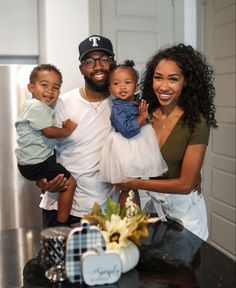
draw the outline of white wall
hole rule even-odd
[[[63,75],[63,81],[62,92],[70,90],[78,86],[83,84],[83,78],[80,73],[79,69],[78,52],[78,46],[79,42],[88,36],[89,23],[88,22],[88,0],[39,0],[39,52],[40,56],[39,61],[41,63],[51,63],[57,66],[61,71]]]
[[[0,0],[0,37],[1,41],[0,48],[0,64],[24,64],[51,63],[57,66],[61,71],[63,75],[63,80],[62,93],[83,84],[83,78],[80,73],[79,69],[78,52],[78,45],[80,41],[87,37],[89,33],[89,22],[88,18],[89,12],[89,0],[7,0]]]
[[[1,62],[8,63],[12,61],[8,58],[14,59],[15,62],[24,57],[26,58],[37,59],[38,53],[38,34],[37,11],[37,0],[23,0],[19,1],[15,0],[0,0],[0,37],[1,41],[0,48],[0,60],[5,59]]]
[[[185,44],[189,44],[196,48],[197,48],[197,5],[196,1],[198,0],[184,0],[184,40]]]

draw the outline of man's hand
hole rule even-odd
[[[64,174],[60,174],[56,176],[56,177],[49,181],[46,181],[48,180],[44,178],[37,181],[36,180],[36,185],[40,188],[47,191],[52,192],[61,192],[67,188],[66,182],[67,180],[64,176]]]

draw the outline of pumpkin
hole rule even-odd
[[[66,258],[65,262],[66,266],[66,273],[69,281],[73,283],[78,282],[82,283],[82,274],[80,266],[81,266],[81,255],[85,252],[94,249],[98,246],[106,250],[106,243],[101,231],[97,226],[91,225],[88,221],[83,219],[81,222],[81,226],[73,228],[68,236],[67,240],[66,249]]]
[[[89,286],[99,285],[106,284],[110,284],[114,283],[118,281],[121,275],[122,271],[122,265],[121,260],[118,253],[114,251],[105,251],[99,246],[96,251],[88,251],[82,254],[82,269],[83,279],[85,283]]]
[[[125,247],[123,247],[118,250],[117,250],[120,256],[122,264],[122,273],[125,273],[134,268],[138,263],[140,255],[139,249],[138,248],[133,242],[129,241],[127,246]]]

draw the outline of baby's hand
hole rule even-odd
[[[64,128],[71,132],[71,133],[75,130],[78,125],[78,124],[71,120],[72,119],[68,119],[62,122],[63,128]]]
[[[141,100],[139,106],[138,113],[139,117],[141,117],[146,120],[148,117],[148,106],[149,106],[146,102],[146,100],[142,99]]]

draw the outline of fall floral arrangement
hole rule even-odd
[[[91,213],[84,216],[84,218],[94,225],[98,226],[101,230],[104,237],[107,245],[107,249],[112,250],[117,250],[126,247],[131,241],[137,245],[140,245],[141,237],[148,237],[148,223],[153,223],[159,220],[159,218],[150,218],[147,212],[141,209],[133,202],[134,192],[130,189],[126,202],[125,207],[121,208],[120,204],[115,202],[110,198],[108,198],[106,207],[103,211],[99,204],[95,203]]]

